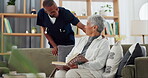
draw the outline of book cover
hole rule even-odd
[[[4,21],[7,33],[12,33],[12,31],[9,20],[6,18],[4,18]]]
[[[116,26],[114,21],[113,23],[113,27],[112,25],[113,29],[113,34],[116,35]]]
[[[108,26],[108,22],[105,22],[105,26],[107,34],[110,35],[110,31]]]
[[[110,23],[110,29],[112,33],[113,36],[114,34],[115,36],[114,31],[113,23]]]
[[[113,35],[113,30],[111,25],[108,21],[107,24],[108,25],[107,28],[108,33],[110,33],[110,35]]]
[[[105,35],[109,34],[107,32],[107,28],[105,26],[104,31],[105,29]]]
[[[116,30],[115,34],[118,35],[119,35],[119,23],[117,22],[115,22],[115,32]]]

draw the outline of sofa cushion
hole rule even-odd
[[[148,78],[148,57],[139,57],[135,59],[135,71],[136,69],[135,73],[136,77],[134,78]]]
[[[141,46],[142,53],[144,56],[145,58],[147,56],[146,47],[145,46]]]
[[[142,52],[141,47],[139,44],[140,43],[135,43],[137,44],[133,44],[128,50],[124,56],[124,57],[120,63],[118,69],[117,73],[116,74],[116,78],[119,77],[121,77],[121,72],[122,68],[126,65],[133,65],[134,63],[135,58],[138,57],[144,56]]]
[[[123,73],[121,73],[123,78],[135,78],[135,65],[128,65],[124,67],[123,66],[122,72]]]
[[[51,72],[54,68],[54,67],[51,63],[52,61],[56,61],[57,59],[57,57],[52,55],[51,50],[50,48],[20,48],[22,49],[18,49],[18,51],[13,51],[10,56],[10,58],[8,62],[8,63],[10,70],[12,70],[22,73],[31,73],[33,69],[37,70],[38,73],[46,73],[46,75],[48,78]]]
[[[103,78],[114,78],[115,73],[116,74],[118,67],[118,66],[120,62],[123,57],[123,51],[120,41],[118,42],[116,42],[112,47],[109,54],[106,65],[105,72],[103,74]]]

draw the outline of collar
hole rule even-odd
[[[102,36],[101,34],[98,38],[95,39],[99,39],[99,40],[104,38]]]
[[[101,34],[100,36],[95,39],[101,40],[99,39],[103,39],[102,35]],[[90,36],[87,36],[88,39]]]
[[[55,23],[56,19],[57,18],[51,18],[49,14],[48,15],[48,16],[53,24]]]

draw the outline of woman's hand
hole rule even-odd
[[[72,62],[70,62],[67,64],[70,69],[73,69],[78,68],[78,65]]]
[[[72,65],[68,67],[71,69],[77,69],[78,67],[78,65],[74,64],[76,65]]]

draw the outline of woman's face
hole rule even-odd
[[[91,26],[91,23],[88,21],[86,26],[85,27],[86,31],[86,35],[91,35],[93,32],[94,26]]]

